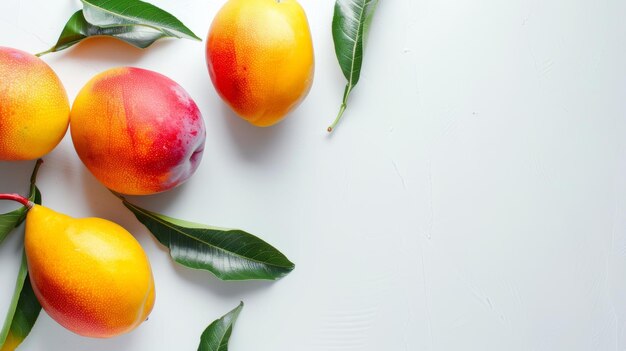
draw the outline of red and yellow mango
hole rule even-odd
[[[197,105],[185,90],[174,81],[156,72],[137,68],[124,67],[107,70],[92,78],[80,91],[72,107],[70,130],[75,148],[80,158],[93,175],[108,188],[120,193],[134,195],[152,194],[170,189],[184,182],[194,173],[200,162],[204,147],[206,133],[203,119]]]
[[[314,57],[312,41],[306,14],[296,0],[229,0],[220,10],[213,21],[207,38],[206,56],[210,77],[221,98],[240,116],[256,126],[269,126],[279,122],[305,98],[309,91],[313,81],[314,69]]]

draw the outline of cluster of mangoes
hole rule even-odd
[[[196,103],[180,85],[159,73],[139,68],[123,67],[110,69],[95,76],[80,91],[71,107],[61,80],[46,63],[34,55],[12,48],[0,47],[0,161],[32,160],[44,156],[56,147],[69,129],[75,150],[87,169],[106,187],[121,194],[144,195],[166,191],[186,181],[196,170],[202,157],[206,136],[204,120]],[[154,282],[147,257],[136,240],[123,227],[99,218],[75,219],[35,204],[18,195],[0,194],[0,198],[15,200],[29,208],[26,223],[25,248],[33,290],[47,313],[63,326],[81,335],[96,337],[110,337],[130,331],[146,319],[155,302]],[[269,126],[278,122],[302,101],[311,87],[314,69],[313,47],[305,13],[296,0],[229,0],[216,16],[208,35],[206,55],[210,76],[218,93],[239,116],[258,126]]]

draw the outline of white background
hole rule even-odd
[[[259,130],[234,116],[217,97],[207,74],[203,43],[166,39],[143,52],[111,39],[93,39],[66,51],[43,57],[63,80],[71,100],[86,81],[102,70],[122,64],[156,70],[176,80],[195,98],[205,118],[208,133],[203,162],[191,181],[171,192],[132,200],[150,209],[187,220],[248,230],[273,244],[298,265],[294,272],[279,282],[222,282],[207,273],[178,267],[142,225],[86,171],[73,150],[69,135],[46,159],[38,180],[46,205],[76,217],[100,216],[120,223],[137,236],[152,261],[157,287],[157,303],[149,321],[132,333],[112,340],[89,339],[70,334],[43,313],[21,350],[196,350],[201,332],[212,321],[236,306],[241,299],[246,303],[231,340],[232,351],[435,350],[622,350],[626,349],[626,4],[620,0],[589,1],[577,0],[382,0],[373,22],[361,80],[352,97],[343,122],[330,138],[325,131],[338,109],[345,82],[335,58],[330,31],[333,1],[301,0],[310,22],[316,53],[316,79],[307,100],[279,126]],[[80,7],[79,1],[3,0],[0,4],[0,44],[38,53],[52,46],[69,16]],[[212,19],[223,1],[153,0],[204,38]],[[15,231],[0,249],[0,316],[4,315],[11,297],[21,249],[20,231]],[[25,192],[33,162],[10,163],[0,163],[0,192]],[[0,210],[10,210],[13,205],[3,202]]]

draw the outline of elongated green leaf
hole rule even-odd
[[[235,323],[244,305],[242,301],[237,307],[219,319],[211,323],[202,334],[200,344],[197,351],[228,351],[228,344]]]
[[[36,297],[32,288],[28,274],[25,254],[23,254],[20,268],[17,279],[13,297],[2,329],[0,332],[0,351],[13,351],[20,345],[30,332],[36,321],[41,310],[41,306]]]
[[[62,32],[56,44],[49,50],[45,52],[56,52],[70,47],[89,37],[98,36],[106,36],[113,37],[139,48],[145,48],[151,45],[157,40],[169,36],[164,33],[156,29],[149,27],[137,25],[123,25],[108,27],[98,27],[87,22],[81,9],[70,18]]]
[[[328,128],[329,133],[334,129],[341,118],[346,108],[349,95],[360,79],[363,57],[363,49],[364,45],[378,0],[336,0],[332,26],[333,37],[336,55],[343,73],[348,82],[345,89],[339,113],[332,125]]]
[[[28,275],[26,257],[23,252],[21,265],[19,270],[13,297],[10,304],[2,329],[0,331],[0,351],[13,351],[18,347],[29,334],[37,319],[41,310],[41,306],[38,301],[35,295]],[[43,160],[38,160],[35,166],[31,176],[30,194],[29,199],[37,204],[42,204],[42,198],[41,193],[36,185],[36,179],[39,168]],[[24,207],[24,214],[21,219],[20,222],[25,218],[26,210]]]
[[[175,261],[189,268],[208,270],[223,280],[248,280],[252,279],[275,280],[284,276],[293,270],[295,266],[284,255],[271,245],[251,234],[240,230],[218,228],[185,221],[169,217],[143,209],[122,199],[125,206],[133,212],[139,221],[145,225],[161,243],[170,249],[170,254]]]
[[[137,0],[81,0],[83,3],[84,16],[88,22],[96,26],[103,27],[115,27],[119,25],[139,25],[151,27],[162,32],[168,36],[198,40],[201,40],[177,18],[165,11],[149,3]]]
[[[119,39],[138,48],[147,48],[159,39],[167,37],[182,38],[201,40],[197,36],[174,16],[151,4],[137,0],[83,0],[83,9],[74,13],[67,22],[56,44],[48,50],[38,54],[40,56],[47,53],[60,51],[76,44],[87,38],[97,36],[107,36]]]

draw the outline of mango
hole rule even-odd
[[[211,80],[219,95],[232,109],[238,115],[254,125],[264,127],[276,124],[300,104],[307,95],[312,85],[314,74],[314,54],[311,36],[306,14],[296,0],[228,0],[215,17],[209,30],[206,47],[206,60]]]
[[[0,160],[11,161],[31,160],[39,158],[53,150],[59,143],[66,133],[69,122],[69,103],[65,88],[53,70],[43,61],[30,53],[7,47],[0,47]]]
[[[161,74],[140,68],[122,67],[108,70],[97,75],[84,86],[74,101],[71,112],[70,132],[76,152],[89,171],[105,186],[119,193],[133,195],[147,195],[169,190],[183,183],[195,172],[202,158],[206,136],[204,121],[197,105],[187,92],[177,83]]]

